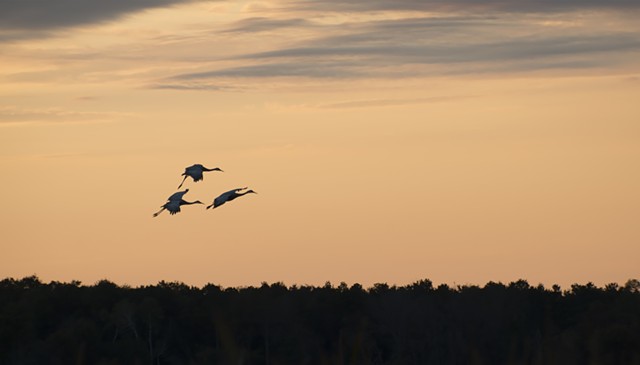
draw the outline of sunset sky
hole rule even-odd
[[[154,284],[161,280],[200,285],[245,286],[280,281],[288,285],[386,282],[403,286],[419,279],[458,285],[525,279],[534,284],[610,283],[640,277],[640,21],[639,0],[520,0],[352,0],[183,1],[179,0],[0,0],[0,230],[0,278],[38,275],[43,281],[79,280],[88,285],[102,279],[130,285]],[[180,214],[151,217],[179,185],[185,167],[197,163],[225,171],[206,173],[203,182],[186,181],[186,200],[210,204],[219,193],[245,185],[258,192],[209,211],[201,205],[183,207]]]

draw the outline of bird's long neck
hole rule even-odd
[[[245,192],[240,192],[236,193],[237,197],[243,196],[250,193],[254,193],[254,192],[250,190]]]
[[[190,202],[183,200],[182,199],[180,204],[183,205],[184,205],[201,204],[202,204],[202,203],[198,201]]]
[[[221,169],[216,167],[216,168],[211,169],[204,167],[203,166],[203,171],[208,171],[206,172],[215,171],[222,171]]]

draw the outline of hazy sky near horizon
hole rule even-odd
[[[0,277],[38,276],[44,280],[80,280],[88,284],[104,279],[128,285],[154,284],[161,280],[241,286],[278,281],[288,284],[359,283],[367,285],[379,282],[402,285],[427,277],[436,283],[469,284],[526,279],[533,284],[610,283],[640,276],[640,2],[628,0],[598,1],[399,0],[133,1],[64,0],[0,1],[0,146],[1,202]],[[258,192],[214,210],[189,205],[176,215],[151,216],[176,189],[185,167],[195,163],[223,169],[225,173],[209,172],[201,182],[186,181],[187,199],[211,203],[216,195],[233,188],[248,186]]]

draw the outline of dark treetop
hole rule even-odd
[[[525,364],[640,364],[640,282],[631,279],[623,287],[612,283],[600,289],[592,284],[574,285],[564,291],[554,285],[552,289],[529,285],[524,279],[507,284],[491,282],[483,286],[434,287],[428,279],[403,287],[376,284],[367,290],[360,285],[286,286],[281,283],[265,284],[259,287],[227,288],[209,284],[201,288],[173,282],[161,282],[154,286],[120,287],[106,280],[87,287],[76,281],[43,283],[34,276],[0,281],[0,364],[268,364]]]

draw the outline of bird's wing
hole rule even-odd
[[[202,171],[204,166],[200,164],[195,164],[191,166],[190,166],[185,169],[185,173],[190,175],[194,173],[195,172]]]
[[[194,182],[195,182],[199,181],[203,179],[203,171],[201,170],[195,170],[189,175],[193,178]]]
[[[180,202],[179,200],[177,201],[170,201],[169,203],[165,204],[165,207],[172,215],[177,213],[181,211],[180,208]]]
[[[214,205],[217,206],[224,204],[227,200],[228,201],[230,197],[234,194],[235,194],[236,189],[228,191],[224,193],[223,193],[214,199]]]
[[[173,194],[167,199],[169,202],[181,200],[186,193],[186,191],[180,191]]]

